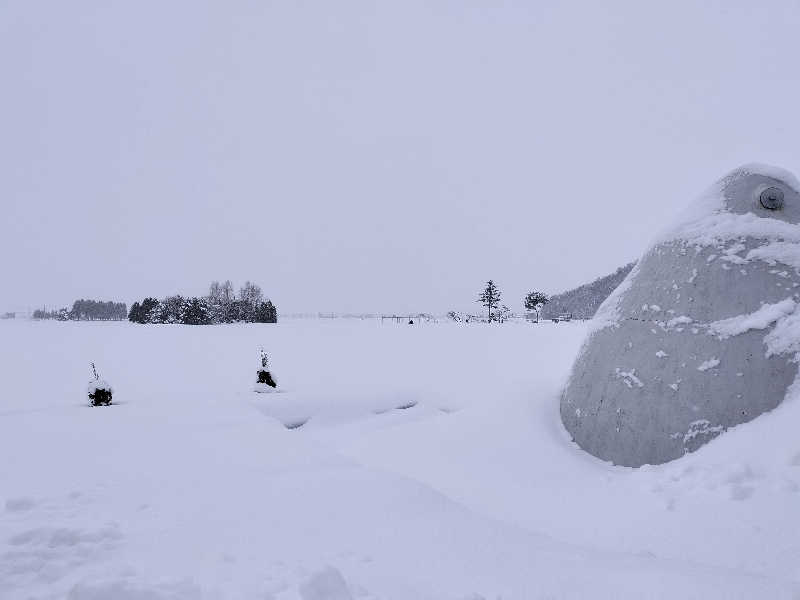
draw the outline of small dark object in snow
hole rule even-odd
[[[413,325],[414,323],[413,319],[410,319],[408,323],[409,325]]]
[[[269,370],[269,360],[267,355],[263,348],[260,350],[261,358],[261,367],[257,372],[257,384],[264,384],[273,388],[277,388],[277,384],[273,378]]]
[[[89,394],[90,404],[93,406],[106,406],[111,404],[112,398],[112,393],[110,390],[99,388],[97,388],[94,392]]]
[[[272,377],[269,371],[262,369],[257,371],[258,378],[257,383],[264,384],[268,385],[274,388],[278,386]]]
[[[95,367],[94,363],[91,363],[94,379],[90,381],[87,387],[89,402],[89,406],[107,406],[111,404],[113,391],[111,386],[105,381],[100,379]]]

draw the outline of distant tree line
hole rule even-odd
[[[49,319],[66,321],[69,320],[69,311],[65,308],[51,310],[41,309],[34,310],[32,314],[33,319],[45,320]]]
[[[35,310],[32,315],[34,319],[51,319],[63,321],[72,320],[125,320],[128,314],[127,306],[124,302],[102,301],[80,299],[75,301],[71,309],[64,308],[48,311],[44,309]]]
[[[161,300],[151,297],[133,304],[128,315],[129,320],[136,323],[201,325],[239,322],[270,323],[277,323],[277,311],[270,299],[265,299],[261,287],[248,281],[240,289],[238,294],[234,293],[233,286],[229,280],[221,284],[216,281],[212,282],[207,296],[197,297],[170,296]]]
[[[584,319],[591,319],[599,307],[605,300],[621,283],[631,271],[635,263],[633,262],[618,268],[615,272],[578,287],[550,297],[549,302],[541,307],[541,317],[545,319],[555,318],[559,315],[569,313],[573,318]]]

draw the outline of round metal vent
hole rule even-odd
[[[765,189],[759,194],[759,203],[766,209],[773,210],[777,210],[782,208],[784,201],[784,193],[780,188],[772,186]]]

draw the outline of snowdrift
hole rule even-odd
[[[637,469],[613,467],[584,453],[569,440],[558,415],[558,394],[586,331],[585,324],[400,327],[370,322],[287,321],[278,325],[209,327],[155,326],[144,328],[124,323],[0,323],[0,362],[16,377],[6,378],[0,408],[0,516],[0,598],[66,598],[70,600],[373,599],[687,598],[795,598],[800,586],[800,447],[793,423],[800,422],[800,403],[789,401],[751,423],[737,427],[692,454],[667,465]],[[88,358],[105,354],[104,373],[115,386],[114,410],[87,410],[81,393]],[[268,342],[285,394],[253,394],[252,348]],[[42,360],[53,367],[53,385],[44,392],[22,383],[34,380]],[[478,371],[485,375],[478,380],[463,375]]]

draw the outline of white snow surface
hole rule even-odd
[[[570,441],[559,420],[558,393],[587,330],[587,324],[422,325],[411,327],[352,320],[300,320],[271,325],[190,326],[0,321],[0,361],[5,373],[0,403],[0,559],[1,599],[138,600],[534,599],[539,598],[797,598],[800,593],[800,385],[775,411],[732,429],[686,457],[657,467],[615,468],[582,452]],[[115,404],[102,410],[88,408],[81,392],[88,357],[103,357],[104,371],[115,384]],[[252,351],[268,344],[284,394],[253,393]],[[44,359],[57,385],[29,386]]]

